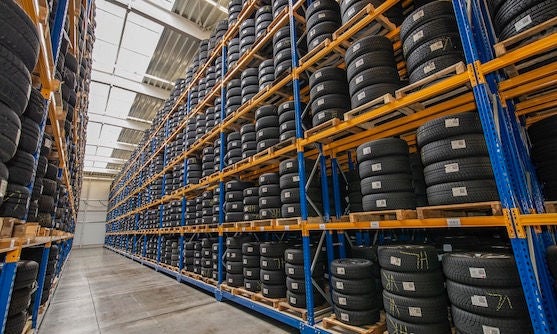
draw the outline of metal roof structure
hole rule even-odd
[[[90,93],[89,117],[84,173],[94,175],[111,175],[116,174],[141,139],[143,131],[148,129],[156,113],[163,105],[169,95],[175,80],[184,76],[187,68],[198,48],[200,40],[208,38],[216,22],[226,18],[229,0],[96,0],[96,41],[93,52],[93,68]]]

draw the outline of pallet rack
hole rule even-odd
[[[171,111],[117,178],[111,191],[105,246],[109,249],[214,294],[218,300],[225,298],[300,329],[302,333],[328,332],[315,318],[312,288],[306,291],[308,310],[305,320],[230,292],[222,286],[223,237],[225,233],[287,232],[300,233],[303,242],[306,286],[311,286],[310,233],[320,233],[320,246],[325,243],[329,262],[334,258],[334,237],[339,246],[338,256],[345,257],[345,231],[356,230],[356,242],[361,243],[367,234],[360,232],[387,229],[460,228],[473,227],[501,227],[506,229],[511,241],[535,333],[554,333],[557,329],[557,307],[544,255],[544,248],[554,243],[553,227],[557,222],[557,213],[544,213],[544,203],[524,138],[524,124],[554,114],[553,91],[546,95],[535,94],[553,83],[557,68],[554,63],[508,78],[502,71],[521,61],[555,49],[557,45],[557,32],[502,53],[500,49],[506,46],[505,40],[497,45],[485,0],[452,0],[465,53],[466,65],[449,78],[411,93],[404,93],[365,107],[365,111],[341,120],[337,119],[304,133],[301,121],[301,107],[300,74],[315,67],[322,58],[332,53],[340,53],[353,36],[368,24],[381,21],[385,27],[383,13],[399,1],[388,0],[376,8],[368,6],[359,13],[359,22],[342,27],[316,51],[299,60],[295,49],[292,53],[292,71],[269,88],[260,92],[231,116],[225,114],[226,83],[254,56],[264,43],[258,41],[230,72],[226,68],[226,44],[238,31],[239,24],[255,10],[258,1],[248,1],[235,25],[230,28],[205,65],[200,68]],[[401,134],[411,143],[416,139],[406,135],[429,120],[475,109],[479,112],[500,197],[500,214],[486,217],[468,217],[464,216],[427,218],[399,217],[396,212],[375,213],[378,218],[351,219],[344,217],[339,196],[339,172],[352,160],[350,151],[365,141]],[[242,223],[224,223],[224,181],[235,175],[243,174],[247,180],[277,168],[275,161],[294,156],[298,158],[299,170],[305,170],[304,157],[316,158],[321,165],[324,209],[320,222],[308,219],[307,203],[302,200],[300,222],[290,225]],[[240,118],[247,116],[260,104],[266,101],[291,82],[296,116],[296,139],[230,166],[224,167],[224,132]],[[220,214],[218,226],[184,226],[186,211],[182,209],[181,227],[162,228],[162,210],[159,229],[138,230],[139,213],[175,200],[181,200],[184,208],[187,197],[193,197],[206,187],[220,187]],[[185,184],[178,190],[168,194],[164,190],[165,173],[181,162],[187,171],[186,159],[219,135],[221,139],[219,171],[201,180],[200,184]],[[218,232],[219,242],[218,282],[213,282],[182,271],[184,236]],[[167,161],[165,148],[186,125],[188,120],[214,100],[220,90],[222,122],[174,161]],[[209,64],[220,56],[223,64],[222,80],[193,111],[189,102],[191,89]],[[266,35],[266,40],[283,25],[289,24],[292,45],[296,45],[295,22],[301,19],[296,12],[305,2],[290,0],[288,7],[275,18]],[[161,235],[179,235],[180,259],[179,269],[160,265]],[[157,154],[164,152],[164,170],[134,188],[130,184]],[[161,198],[141,206],[141,191],[152,181],[160,177],[164,179]],[[158,254],[156,262],[138,254],[137,242],[146,244],[148,235],[158,236]],[[187,115],[175,132],[169,133],[168,120],[181,102],[187,103]],[[409,108],[413,111],[398,119],[371,127],[366,124],[404,108]],[[334,216],[329,211],[326,169],[332,173]],[[398,29],[387,24],[385,34],[399,48]],[[134,230],[121,230],[119,224],[125,217],[135,217]],[[156,150],[154,141],[159,131],[165,131],[165,140]],[[530,95],[527,99],[515,104],[513,98]],[[438,102],[440,96],[446,97],[457,91],[449,100]],[[300,173],[300,184],[306,184],[305,173]],[[522,34],[532,34],[542,28],[536,27]],[[150,154],[151,158],[142,160],[142,151]],[[300,198],[305,198],[305,188],[300,186]],[[414,108],[418,103],[426,108]]]
[[[71,51],[80,61],[85,55],[85,45],[78,40],[76,28],[80,9],[85,7],[86,17],[83,30],[87,32],[87,25],[92,14],[93,0],[59,0],[56,7],[52,9],[55,14],[53,26],[48,26],[49,6],[45,0],[16,0],[37,27],[40,43],[39,58],[35,71],[42,95],[46,101],[48,110],[47,115],[40,125],[40,138],[46,132],[50,133],[54,139],[58,164],[58,178],[62,180],[68,192],[71,230],[73,231],[77,217],[77,210],[81,181],[81,164],[83,159],[85,138],[86,116],[75,107],[72,126],[74,144],[80,144],[74,163],[70,165],[63,125],[65,115],[61,105],[60,82],[54,78],[61,42],[64,37],[64,25],[66,20],[70,21],[71,30],[68,37],[71,45]],[[0,254],[3,260],[0,276],[0,313],[2,317],[2,326],[0,326],[0,333],[3,333],[8,313],[17,265],[23,249],[29,247],[43,247],[37,282],[33,314],[25,326],[24,333],[36,333],[46,313],[50,300],[41,306],[41,300],[51,245],[59,246],[59,257],[53,274],[54,278],[51,288],[51,295],[55,290],[73,244],[73,234],[51,228],[47,236],[39,236],[31,238],[16,238],[0,239]],[[86,110],[87,96],[83,95],[78,98],[80,109]],[[38,159],[38,153],[35,153],[35,164]],[[0,218],[4,220],[12,220],[12,218]],[[50,126],[46,126],[48,118]]]

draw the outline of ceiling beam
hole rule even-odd
[[[115,117],[107,115],[103,115],[90,112],[88,114],[89,118],[89,122],[98,123],[119,127],[131,129],[141,131],[145,131],[150,127],[150,123],[134,120]]]
[[[135,150],[138,145],[137,144],[133,144],[121,142],[116,142],[114,143],[110,143],[95,145],[90,145],[96,147],[103,148],[116,149],[125,151],[129,151],[131,152]]]
[[[210,37],[210,32],[201,28],[200,26],[180,15],[176,14],[149,1],[145,0],[136,0],[132,1],[126,0],[105,0],[108,2],[128,10],[143,17],[175,31],[181,34],[186,34],[200,40],[207,39]]]
[[[117,164],[123,165],[128,160],[126,159],[122,159],[110,157],[94,155],[85,155],[84,157],[84,161],[103,162]]]
[[[97,69],[93,69],[91,76],[91,81],[116,87],[133,92],[157,98],[162,100],[166,100],[169,96],[170,91],[146,84],[131,80],[109,73],[104,72]]]
[[[109,169],[97,167],[86,167],[86,165],[83,169],[84,172],[94,173],[98,173],[114,175],[119,173],[120,171],[121,170]]]

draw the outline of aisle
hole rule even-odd
[[[217,302],[214,297],[184,284],[114,253],[102,248],[92,249],[73,249],[56,293],[40,329],[39,333],[74,334],[110,333],[114,334],[135,333],[195,333],[199,334],[220,333],[295,333],[299,332],[268,318],[260,318],[255,314],[230,304]]]

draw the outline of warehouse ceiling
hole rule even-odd
[[[217,21],[225,19],[229,0],[96,0],[96,40],[92,56],[93,62],[89,104],[89,119],[84,167],[85,173],[91,175],[115,175],[128,159],[142,137],[144,131],[149,128],[152,120],[169,95],[175,80],[184,76],[187,68],[197,50],[200,40],[208,38]]]

